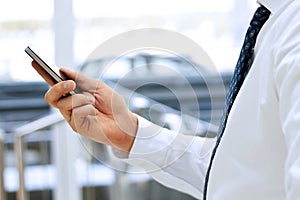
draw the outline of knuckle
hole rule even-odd
[[[53,105],[53,99],[50,97],[52,97],[51,93],[51,89],[50,89],[45,93],[44,98],[44,100],[51,105]]]
[[[72,123],[71,128],[74,132],[77,132],[78,131],[76,127],[77,126],[73,124]]]
[[[59,108],[61,110],[67,110],[68,107],[67,106],[64,102],[63,100],[59,100],[58,102],[57,100],[56,107]]]

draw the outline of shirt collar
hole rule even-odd
[[[276,13],[279,9],[287,3],[291,2],[292,1],[294,0],[257,0],[257,3],[263,5],[269,10],[270,10],[272,14]]]

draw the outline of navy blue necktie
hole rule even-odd
[[[214,149],[212,155],[209,165],[205,180],[203,198],[203,200],[206,200],[208,185],[209,177],[214,157],[224,132],[226,125],[228,116],[234,101],[252,64],[253,60],[254,52],[254,48],[257,36],[260,30],[269,17],[271,12],[266,8],[264,6],[260,6],[256,11],[251,21],[245,37],[244,43],[239,57],[229,89],[226,101],[225,108],[223,116],[221,120],[218,138]]]

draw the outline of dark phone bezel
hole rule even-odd
[[[65,80],[55,72],[43,59],[41,59],[39,55],[33,51],[31,47],[27,46],[25,50],[26,53],[38,64],[41,69],[36,69],[34,66],[34,68],[42,77],[51,87],[54,84]],[[48,77],[44,77],[45,74],[40,71],[42,69],[44,73],[45,72]],[[76,93],[73,91],[72,90],[69,94],[71,95]],[[48,82],[54,83],[52,85]]]
[[[63,79],[50,67],[49,66],[45,61],[40,58],[41,57],[36,54],[38,53],[36,53],[28,46],[25,50],[26,53],[35,61],[52,77],[57,83],[63,81]]]

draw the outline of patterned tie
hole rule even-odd
[[[266,8],[264,6],[260,6],[256,11],[250,23],[250,25],[247,31],[244,42],[234,73],[229,89],[227,97],[223,116],[221,120],[218,138],[214,150],[213,150],[210,162],[206,176],[205,181],[203,197],[203,200],[206,200],[208,185],[209,177],[214,157],[216,152],[219,145],[225,129],[228,116],[234,101],[252,64],[253,60],[255,42],[258,34],[260,30],[269,17],[271,12]]]

